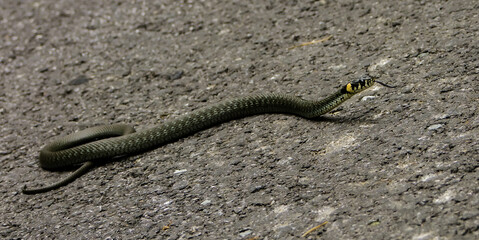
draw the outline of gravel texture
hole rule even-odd
[[[302,239],[479,239],[479,4],[472,0],[442,1],[359,1],[355,0],[283,1],[169,1],[1,0],[0,5],[0,195],[0,239]],[[70,173],[45,171],[38,167],[38,150],[55,137],[100,124],[129,123],[140,131],[204,106],[238,96],[269,92],[289,93],[311,99],[324,97],[347,82],[364,74],[366,70],[398,88],[392,89],[376,86],[353,98],[318,122],[287,115],[259,115],[225,123],[149,152],[99,166],[67,186],[44,194],[25,195],[20,192],[22,185],[36,186],[57,181]],[[303,237],[307,230],[326,221],[325,225]],[[298,45],[331,36],[327,41]]]

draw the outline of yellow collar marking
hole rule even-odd
[[[346,91],[350,93],[353,93],[353,91],[351,83],[348,83],[346,86]]]

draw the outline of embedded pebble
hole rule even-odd
[[[430,126],[426,129],[431,130],[437,130],[441,128],[443,128],[444,125],[442,124],[435,124]]]

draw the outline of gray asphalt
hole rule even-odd
[[[479,239],[479,109],[479,2],[469,0],[447,1],[241,1],[236,3],[220,1],[156,1],[2,0],[0,4],[0,121],[1,125],[0,144],[0,238],[7,239],[302,239]],[[101,165],[65,187],[43,194],[25,195],[20,192],[23,185],[36,186],[54,182],[68,175],[71,171],[49,172],[38,167],[38,151],[55,137],[89,127],[114,123],[126,123],[142,130],[205,106],[238,96],[269,92],[289,93],[308,99],[319,99],[367,72],[398,88],[392,89],[376,86],[351,99],[331,114],[314,121],[287,115],[261,115],[228,122],[143,154]],[[309,229],[324,223],[319,228],[301,237]]]

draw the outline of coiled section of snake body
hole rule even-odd
[[[293,96],[281,94],[265,94],[234,99],[195,111],[179,118],[150,129],[137,132],[130,126],[120,124],[90,128],[67,136],[54,141],[43,148],[40,153],[40,166],[45,169],[53,170],[84,163],[82,167],[65,180],[49,186],[35,189],[22,189],[27,194],[45,192],[67,184],[88,170],[96,160],[109,159],[119,156],[124,156],[146,151],[176,140],[221,123],[231,120],[253,115],[267,113],[284,113],[297,115],[306,118],[315,118],[330,111],[357,93],[373,85],[375,81],[367,75],[346,85],[333,94],[319,101],[309,101]]]

